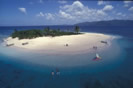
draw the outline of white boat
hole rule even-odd
[[[96,53],[96,57],[93,59],[94,61],[98,60],[102,59],[101,58],[98,53]]]
[[[99,55],[99,54],[96,53],[96,58],[101,58]]]

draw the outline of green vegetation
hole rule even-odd
[[[53,36],[51,37],[66,35],[72,35],[81,34],[79,33],[80,29],[77,25],[74,30],[74,32],[69,32],[71,31],[67,29],[67,31],[62,31],[59,29],[55,30],[54,28],[53,30],[48,27],[43,30],[37,29],[25,30],[21,30],[19,31],[15,29],[11,36],[13,38],[19,37],[17,38],[22,39],[30,39],[38,37],[47,36]]]
[[[79,33],[80,29],[79,26],[75,26],[75,32],[78,33]]]

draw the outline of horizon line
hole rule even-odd
[[[84,21],[86,22],[81,22],[73,24],[59,24],[53,25],[55,24],[42,25],[0,25],[0,27],[12,27],[17,26],[15,27],[20,26],[73,26],[80,23],[90,22],[88,21]],[[127,19],[114,19],[110,20],[100,20],[103,21],[133,21],[133,20]],[[99,21],[92,21],[89,23],[94,22],[101,22]]]

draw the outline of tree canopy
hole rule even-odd
[[[19,30],[19,31],[15,29],[13,33],[11,35],[12,38],[14,38],[18,37],[20,39],[30,39],[38,37],[46,36],[50,36],[54,37],[55,36],[70,35],[75,35],[79,33],[80,28],[77,26],[75,28],[75,32],[66,31],[62,31],[59,29],[51,29],[48,27],[43,30],[38,29],[24,30]]]
[[[80,32],[80,27],[79,26],[75,26],[75,32],[78,33]]]

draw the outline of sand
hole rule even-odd
[[[40,37],[32,39],[23,39],[19,40],[18,38],[13,38],[9,37],[6,39],[4,41],[5,46],[8,47],[5,45],[10,44],[15,44],[12,46],[8,46],[10,49],[10,47],[15,48],[19,48],[27,50],[36,51],[43,53],[71,53],[88,52],[94,52],[96,50],[103,50],[107,48],[111,45],[111,41],[116,37],[109,35],[107,35],[99,33],[84,33],[82,34],[76,35],[72,35],[52,37]],[[108,44],[104,43],[101,43],[101,41],[106,41],[107,43]],[[22,43],[29,43],[24,45]],[[95,47],[96,45],[97,49],[92,48]],[[68,46],[65,45],[68,44]]]

